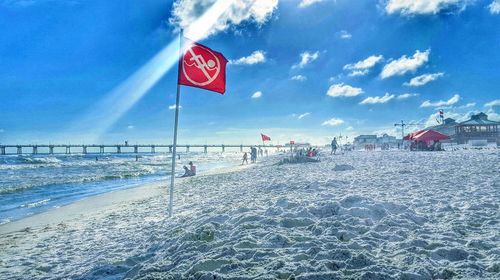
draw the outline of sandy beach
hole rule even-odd
[[[167,219],[167,182],[156,183],[97,196],[1,226],[0,231],[0,278],[9,279],[236,279],[497,279],[500,274],[499,206],[500,190],[498,170],[500,166],[498,150],[466,151],[431,153],[412,153],[395,151],[355,152],[334,156],[323,156],[320,163],[276,165],[278,158],[274,157],[247,168],[240,168],[179,180],[175,193],[175,217]]]

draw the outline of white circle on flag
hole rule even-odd
[[[218,76],[220,72],[220,63],[218,57],[209,49],[199,45],[191,45],[185,52],[183,58],[183,72],[188,81],[198,86],[205,86],[213,82]],[[197,68],[206,79],[199,81],[189,76],[185,66]],[[188,62],[187,59],[186,55],[188,52],[191,56]],[[208,72],[214,70],[215,68],[216,72],[212,75]],[[196,50],[199,48],[204,51]]]

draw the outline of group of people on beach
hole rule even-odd
[[[266,156],[268,156],[268,152],[267,148],[265,151],[261,148],[257,149],[256,147],[251,147],[250,150],[250,157],[251,163],[255,163],[257,159],[257,155],[259,155],[262,157],[264,156],[264,152]],[[244,164],[248,164],[248,152],[244,152],[242,160],[242,165]]]
[[[432,141],[431,143],[427,143],[422,141],[413,141],[410,145],[410,150],[413,151],[443,151],[443,149],[440,141]]]
[[[196,174],[196,167],[191,160],[189,163],[189,169],[188,167],[184,165],[183,168],[185,173],[180,177],[188,177],[195,176]]]

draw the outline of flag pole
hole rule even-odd
[[[174,134],[173,141],[172,158],[171,175],[171,179],[169,193],[169,217],[172,217],[173,213],[173,194],[175,177],[176,155],[177,136],[178,124],[179,111],[180,95],[180,85],[177,81],[176,104],[175,111]],[[181,71],[183,66],[182,63],[182,46],[183,30],[181,29],[179,36],[179,52],[178,65],[179,63],[178,71],[179,71],[178,75],[180,75],[180,71]]]

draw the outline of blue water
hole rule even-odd
[[[111,191],[133,187],[144,183],[162,180],[167,181],[171,166],[171,157],[167,154],[140,154],[136,160],[136,154],[123,154],[117,155],[106,154],[102,155],[16,155],[0,156],[0,224],[12,221],[57,207],[91,196]],[[176,171],[181,172],[183,166],[192,160],[197,166],[198,173],[202,173],[217,168],[222,168],[239,163],[240,153],[212,153],[206,154],[197,152],[181,154],[181,160],[177,162]]]

